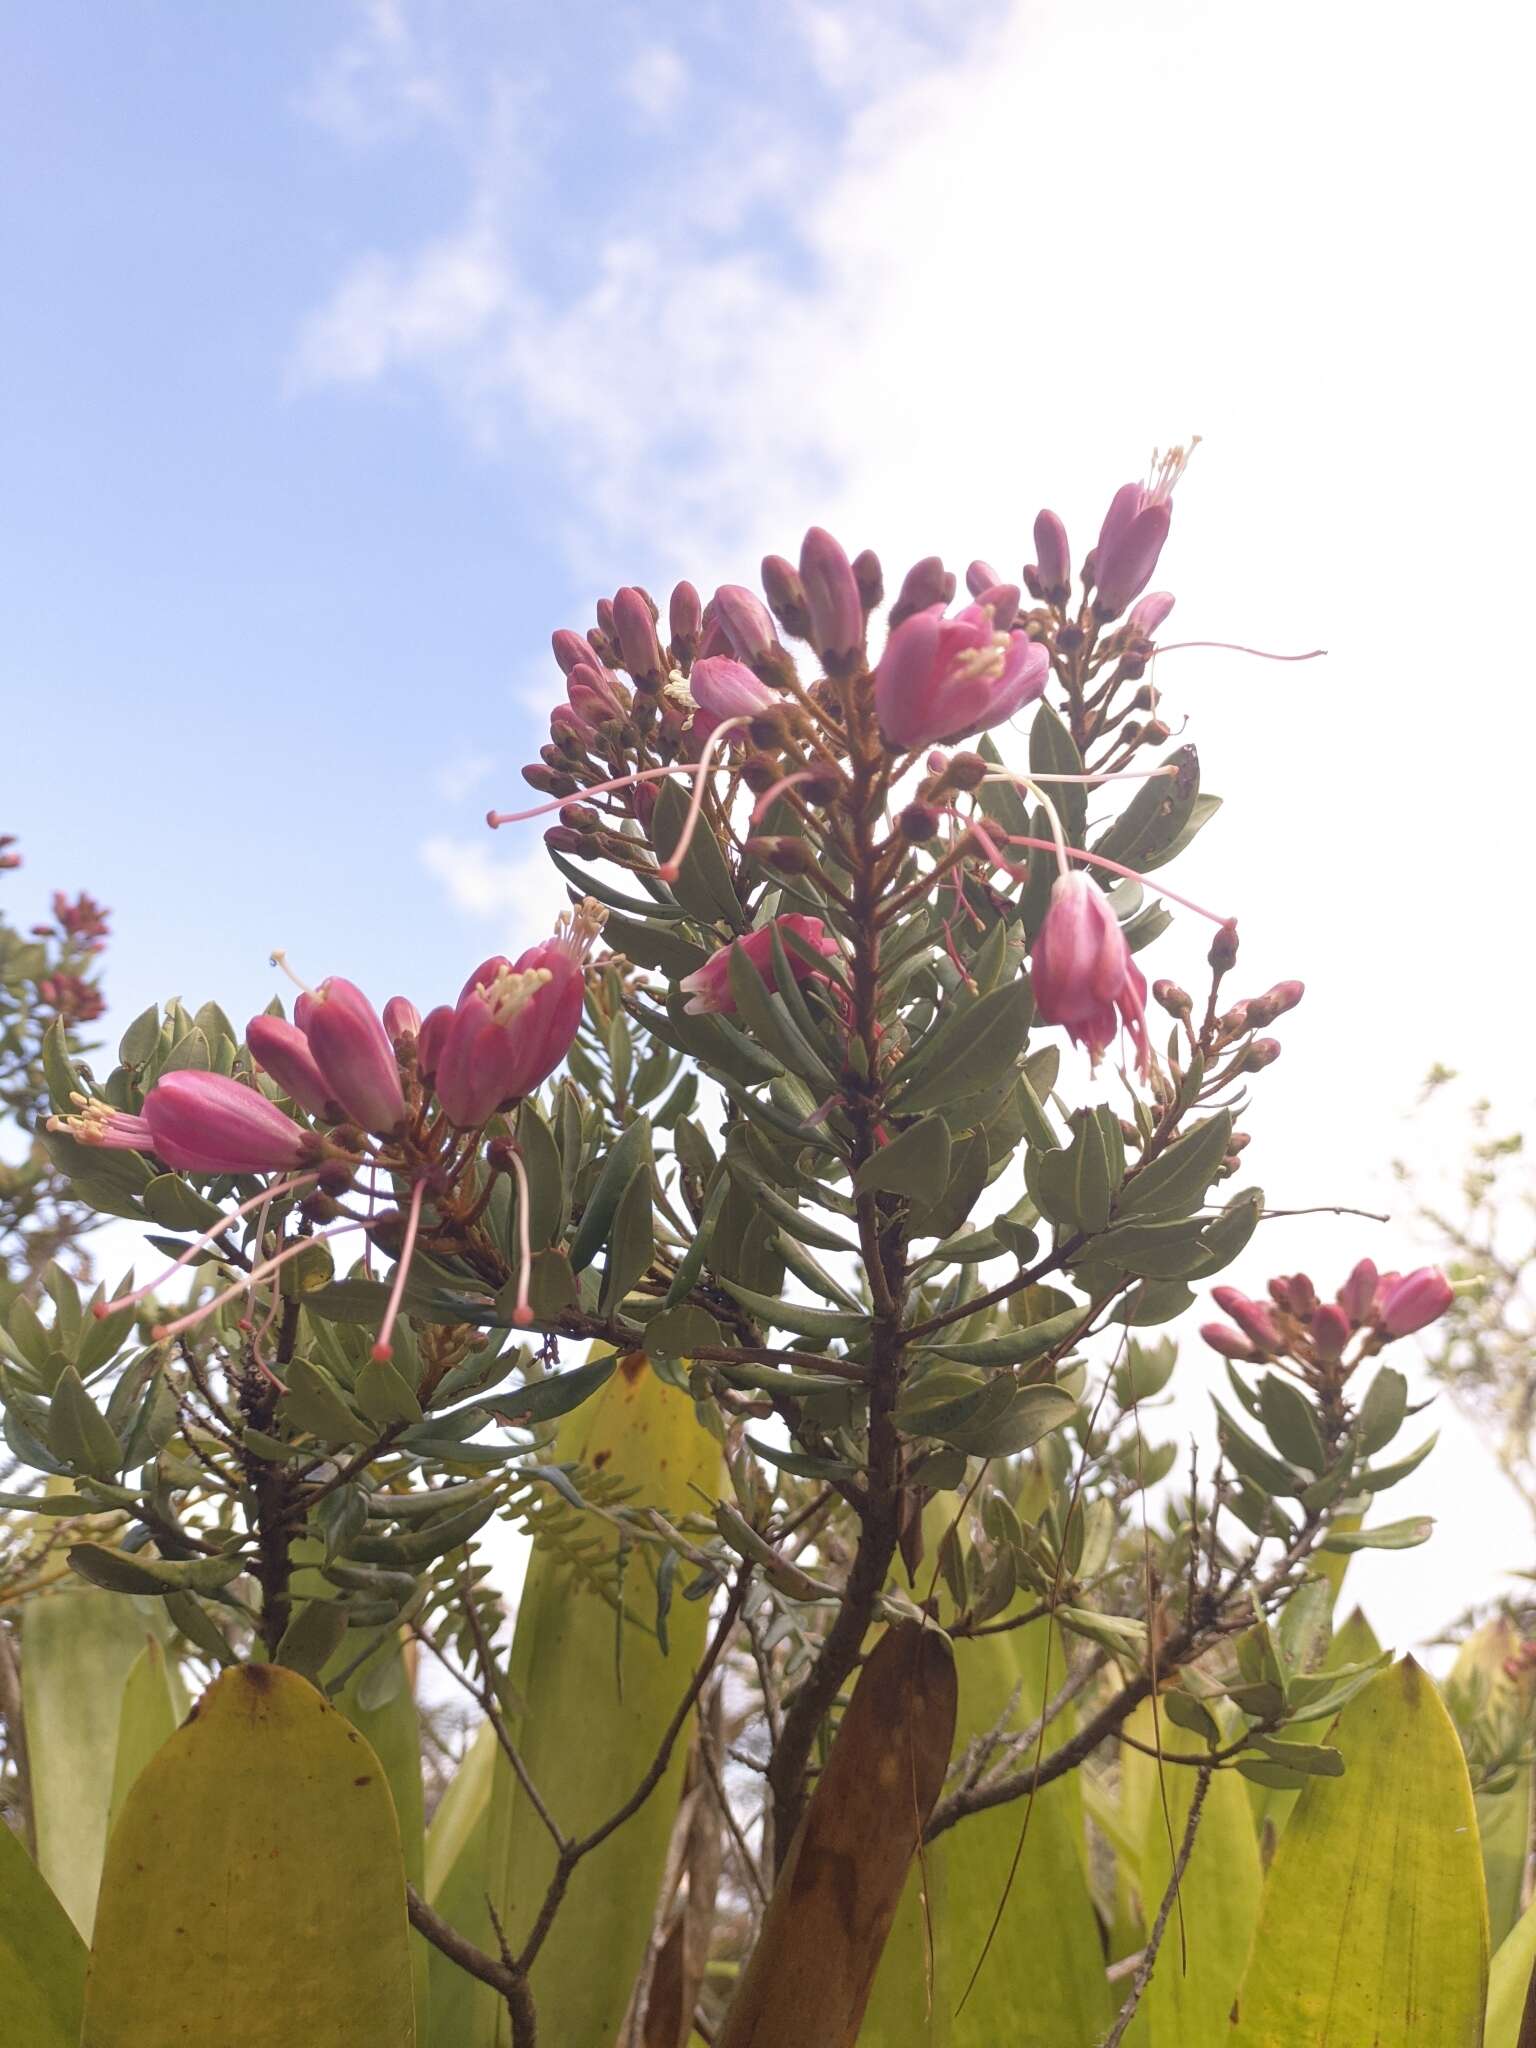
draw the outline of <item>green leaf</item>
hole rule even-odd
[[[650,1129],[645,1119],[638,1119],[620,1135],[605,1159],[569,1247],[570,1262],[574,1271],[581,1272],[607,1243],[619,1204],[640,1165],[650,1170]]]
[[[1434,1518],[1427,1516],[1418,1516],[1373,1528],[1348,1531],[1335,1530],[1323,1539],[1321,1548],[1327,1552],[1350,1553],[1365,1549],[1401,1550],[1415,1547],[1427,1541],[1433,1530]]]
[[[60,1115],[69,1115],[74,1108],[73,1095],[80,1090],[80,1079],[69,1052],[67,1036],[62,1018],[56,1016],[44,1032],[41,1053],[44,1077],[53,1111]]]
[[[1156,1158],[1129,1176],[1116,1202],[1116,1221],[1135,1216],[1187,1215],[1200,1206],[1231,1144],[1232,1116],[1224,1109],[1191,1128]]]
[[[1027,1325],[1019,1325],[983,1339],[948,1343],[940,1337],[913,1348],[925,1354],[968,1365],[1021,1367],[1032,1363],[1083,1332],[1090,1312],[1085,1307],[1072,1309]]]
[[[415,1424],[423,1421],[423,1412],[416,1394],[402,1374],[392,1363],[370,1357],[359,1370],[355,1390],[355,1397],[358,1407],[366,1419],[381,1428],[396,1424]]]
[[[17,2048],[78,2048],[87,1951],[79,1935],[28,1854],[18,1833],[0,1822],[0,2013]]]
[[[131,1554],[97,1543],[79,1543],[67,1551],[67,1563],[80,1577],[109,1592],[156,1596],[183,1591],[210,1593],[222,1589],[247,1568],[240,1557],[201,1557],[185,1560],[165,1560],[139,1553]]]
[[[737,932],[743,929],[745,920],[719,840],[713,830],[695,830],[672,888],[680,904],[706,926],[721,920]],[[690,796],[679,782],[669,779],[661,784],[651,825],[651,839],[662,862],[670,860],[685,828]]]
[[[1312,1407],[1294,1383],[1273,1373],[1265,1373],[1258,1383],[1260,1409],[1265,1428],[1276,1447],[1288,1461],[1320,1475],[1327,1466],[1327,1457]]]
[[[153,1056],[160,1042],[160,1020],[158,1004],[152,1003],[129,1024],[119,1042],[119,1060],[125,1067],[140,1068],[147,1064]]]
[[[706,950],[674,928],[670,921],[652,921],[612,914],[606,922],[603,935],[605,944],[641,966],[658,972],[675,984],[702,966],[709,956]]]
[[[1027,981],[1020,977],[966,1005],[947,1004],[939,1022],[898,1067],[890,1100],[904,1115],[924,1112],[977,1093],[1000,1079],[1017,1059],[1026,1042],[1033,1011],[1033,999]]]
[[[777,1328],[808,1337],[822,1343],[835,1339],[854,1339],[867,1334],[870,1319],[865,1315],[822,1310],[802,1303],[763,1295],[727,1279],[722,1282],[727,1291],[765,1327]]]
[[[724,1335],[718,1323],[706,1310],[693,1305],[683,1305],[664,1310],[646,1322],[643,1347],[648,1357],[677,1360],[690,1359],[700,1350],[718,1348],[724,1345]]]
[[[1375,1678],[1340,1716],[1333,1737],[1347,1767],[1342,1778],[1310,1777],[1274,1855],[1251,1958],[1238,2000],[1234,2048],[1298,2048],[1304,2043],[1373,2044],[1373,2048],[1479,2048],[1488,1971],[1487,1916],[1472,1794],[1459,1739],[1434,1685],[1410,1658]]]
[[[1361,1451],[1370,1454],[1384,1448],[1398,1432],[1406,1416],[1408,1387],[1404,1375],[1392,1367],[1382,1367],[1367,1389],[1360,1406],[1358,1418],[1358,1436]]]
[[[1084,771],[1082,758],[1068,730],[1054,709],[1042,700],[1031,726],[1029,744],[1030,771],[1035,775],[1060,774],[1081,775]],[[1085,831],[1088,793],[1086,785],[1046,784],[1045,792],[1060,819],[1069,842],[1080,846]]]
[[[820,1457],[764,1443],[747,1432],[745,1441],[755,1454],[774,1466],[798,1476],[826,1482],[856,1478],[859,1468],[845,1460]]]
[[[1113,1200],[1124,1170],[1124,1145],[1116,1121],[1107,1108],[1075,1110],[1069,1120],[1073,1135],[1067,1148],[1048,1151],[1036,1157],[1036,1190],[1043,1209],[1051,1220],[1073,1231],[1092,1233],[1106,1230]]]
[[[83,1386],[72,1365],[62,1370],[55,1384],[48,1419],[48,1447],[72,1469],[107,1481],[115,1478],[122,1464],[122,1450],[114,1431]]]
[[[1193,746],[1177,748],[1164,764],[1178,770],[1175,776],[1145,780],[1125,808],[1094,846],[1095,853],[1146,872],[1172,858],[1178,839],[1189,824],[1198,796],[1198,762]]]
[[[328,1374],[310,1360],[300,1357],[289,1362],[284,1368],[288,1391],[280,1407],[286,1425],[312,1434],[324,1441],[339,1443],[363,1442],[372,1432],[353,1412]]]
[[[218,1206],[199,1195],[178,1173],[160,1173],[150,1180],[141,1197],[144,1208],[151,1220],[165,1229],[177,1232],[203,1231],[215,1225],[224,1213]]]
[[[1522,2025],[1536,1962],[1536,1903],[1531,1904],[1518,1919],[1495,1951],[1490,1969],[1485,2028],[1482,2048],[1528,2048],[1529,2036],[1522,2036]]]
[[[317,1683],[323,1668],[339,1647],[347,1633],[347,1613],[338,1601],[329,1599],[310,1599],[298,1604],[273,1657],[272,1661]]]
[[[613,1218],[601,1293],[601,1306],[607,1315],[617,1314],[629,1292],[647,1271],[654,1256],[654,1226],[650,1163],[642,1162],[635,1170],[621,1196]]]
[[[1341,1777],[1345,1769],[1344,1759],[1339,1750],[1330,1746],[1283,1740],[1261,1734],[1251,1737],[1252,1746],[1269,1760],[1301,1776]]]
[[[894,1192],[915,1199],[931,1200],[946,1186],[950,1172],[951,1142],[949,1129],[941,1117],[932,1114],[902,1131],[863,1162],[854,1173],[854,1187],[859,1193]]]
[[[1377,1493],[1387,1490],[1417,1469],[1436,1446],[1439,1432],[1435,1432],[1414,1451],[1389,1465],[1378,1467],[1365,1467],[1356,1474],[1351,1487],[1352,1491]]]
[[[529,1186],[529,1236],[532,1249],[536,1251],[554,1243],[564,1222],[563,1180],[560,1153],[551,1128],[533,1101],[525,1098],[517,1113],[517,1142]],[[515,1202],[509,1208],[509,1235],[505,1250],[514,1258],[517,1252]]]
[[[1218,1419],[1218,1440],[1224,1455],[1242,1476],[1249,1479],[1267,1494],[1294,1497],[1301,1491],[1302,1483],[1292,1470],[1251,1438],[1213,1397]]]

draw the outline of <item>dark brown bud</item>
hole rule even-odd
[[[816,865],[815,850],[806,840],[787,836],[764,836],[748,839],[746,846],[747,852],[776,872],[792,876],[803,876],[814,872]]]
[[[568,854],[580,854],[590,835],[566,825],[553,825],[545,829],[544,842],[551,850]]]
[[[1218,976],[1227,973],[1236,962],[1238,950],[1238,937],[1235,923],[1229,921],[1219,927],[1208,954],[1208,964]]]
[[[1250,1000],[1248,1007],[1250,1023],[1256,1027],[1267,1026],[1299,1003],[1304,993],[1304,986],[1299,980],[1290,980],[1275,985],[1263,995]]]
[[[390,1257],[398,1255],[403,1243],[406,1219],[397,1207],[377,1214],[364,1225],[369,1237]]]
[[[1150,710],[1155,708],[1159,693],[1151,684],[1143,684],[1137,691],[1132,701],[1132,708],[1138,710]]]
[[[511,1138],[501,1137],[493,1140],[487,1147],[485,1156],[488,1165],[493,1172],[511,1174],[514,1170],[514,1160],[517,1148]]]
[[[1119,729],[1119,739],[1127,745],[1140,744],[1145,729],[1140,721],[1126,720]]]
[[[782,748],[787,736],[787,719],[785,711],[777,706],[771,706],[755,715],[747,730],[753,746],[765,749]]]
[[[329,1224],[342,1213],[340,1204],[332,1195],[317,1188],[300,1205],[300,1215],[305,1221],[318,1226]]]
[[[755,753],[747,756],[741,767],[742,779],[748,789],[758,795],[765,793],[773,784],[782,778],[783,771],[781,761],[774,756],[766,753]]]
[[[567,797],[576,794],[581,786],[570,773],[558,771],[542,763],[527,764],[522,770],[523,778],[533,789],[553,797]]]
[[[590,832],[597,830],[601,823],[601,815],[590,805],[573,803],[562,808],[559,819],[562,824],[579,831]]]
[[[841,793],[843,786],[841,778],[830,768],[815,773],[806,781],[798,785],[799,793],[805,803],[816,808],[826,808],[835,802]]]
[[[865,549],[850,564],[866,615],[873,611],[881,604],[884,594],[883,571],[879,558],[873,550]]]
[[[980,787],[986,776],[991,771],[984,757],[973,751],[965,750],[953,754],[950,758],[944,777],[947,784],[957,790],[972,791]]]
[[[904,808],[898,816],[898,827],[904,839],[915,844],[924,843],[932,839],[939,830],[940,816],[934,809],[920,802],[914,802]]]
[[[1074,652],[1082,645],[1084,636],[1083,629],[1074,623],[1066,623],[1060,629],[1057,636],[1057,647],[1060,652],[1066,654]]]
[[[1146,743],[1154,745],[1164,745],[1171,735],[1171,728],[1162,719],[1155,719],[1148,722],[1144,729],[1143,738]]]

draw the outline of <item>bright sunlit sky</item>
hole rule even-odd
[[[1403,1121],[1434,1059],[1530,1119],[1525,895],[1533,677],[1517,616],[1534,551],[1528,313],[1530,12],[1512,5],[1220,0],[887,0],[520,4],[503,0],[279,0],[260,8],[16,0],[0,9],[0,417],[6,534],[0,580],[0,819],[28,856],[5,901],[30,918],[53,886],[89,887],[113,906],[112,1024],[172,992],[246,1016],[274,990],[268,951],[431,1004],[497,942],[527,943],[560,902],[536,837],[484,832],[485,806],[514,803],[556,685],[547,636],[623,582],[746,580],[815,519],[900,570],[926,552],[1018,569],[1040,504],[1060,510],[1084,553],[1110,494],[1158,444],[1202,434],[1158,580],[1179,594],[1173,634],[1330,654],[1294,668],[1205,651],[1170,654],[1158,678],[1227,807],[1180,868],[1181,886],[1241,918],[1240,994],[1298,974],[1310,988],[1249,1119],[1251,1167],[1278,1205],[1391,1202],[1384,1161],[1421,1143]],[[1524,1511],[1449,1415],[1439,1453],[1378,1510],[1440,1516],[1429,1548],[1350,1567],[1384,1639],[1414,1641],[1531,1558]],[[1361,1252],[1412,1263],[1406,1228],[1314,1217],[1269,1225],[1231,1277],[1257,1291],[1267,1273],[1306,1264],[1331,1284]],[[1193,975],[1209,936],[1186,920],[1148,956],[1155,972]],[[1192,1342],[1180,1419],[1198,1421],[1207,1356]]]

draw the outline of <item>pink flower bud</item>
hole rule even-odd
[[[702,608],[699,594],[691,583],[684,581],[677,584],[672,592],[669,604],[669,624],[671,647],[674,656],[685,659],[690,657],[697,645],[702,626]]]
[[[811,628],[806,592],[798,570],[785,558],[775,555],[763,557],[761,568],[763,585],[770,609],[784,630],[797,638],[809,639]]]
[[[571,709],[586,729],[590,730],[605,722],[623,721],[629,709],[620,693],[618,679],[592,658],[573,667],[567,679],[567,691]]]
[[[252,1018],[247,1027],[246,1042],[257,1063],[293,1101],[312,1114],[322,1117],[335,1099],[315,1061],[305,1034],[296,1024],[265,1014]]]
[[[510,1048],[507,1031],[479,988],[473,988],[460,999],[444,1031],[434,1067],[434,1089],[448,1120],[461,1129],[477,1129],[492,1116],[510,1091],[505,1084]]]
[[[1359,1327],[1369,1320],[1379,1285],[1378,1271],[1373,1261],[1367,1258],[1358,1262],[1337,1295],[1337,1302],[1353,1327]]]
[[[396,1046],[405,1037],[419,1038],[421,1023],[421,1015],[416,1005],[407,998],[396,996],[387,1000],[382,1013],[382,1018],[387,1035]]]
[[[162,1075],[145,1098],[142,1115],[153,1136],[155,1152],[174,1168],[211,1173],[274,1172],[298,1167],[313,1148],[307,1133],[256,1089],[217,1073],[188,1069]]]
[[[1071,575],[1069,542],[1063,522],[1053,511],[1043,509],[1035,519],[1033,533],[1036,555],[1033,576],[1039,595],[1052,604],[1063,604],[1070,594]]]
[[[296,1015],[330,1095],[353,1120],[369,1131],[390,1132],[400,1123],[406,1110],[396,1056],[377,1013],[358,987],[339,977],[328,977],[315,994],[296,1005]]]
[[[1350,1321],[1339,1305],[1324,1303],[1314,1311],[1309,1327],[1312,1343],[1319,1357],[1331,1361],[1339,1358],[1352,1333]]]
[[[1258,1355],[1253,1345],[1239,1331],[1224,1323],[1214,1322],[1200,1326],[1200,1335],[1204,1342],[1220,1355],[1238,1362],[1253,1363],[1258,1362]]]
[[[875,702],[880,728],[888,746],[899,751],[952,742],[1005,721],[1044,692],[1049,672],[1048,650],[1022,632],[998,633],[984,607],[973,605],[947,619],[934,607],[909,616],[891,633],[875,675]]]
[[[876,552],[866,548],[853,559],[852,571],[865,614],[877,609],[883,599],[884,591],[883,567]]]
[[[955,595],[956,580],[952,572],[947,572],[939,556],[929,556],[916,564],[906,573],[897,600],[889,613],[889,622],[892,632],[908,618],[933,606],[947,607]]]
[[[1129,628],[1142,637],[1151,638],[1167,619],[1175,605],[1174,595],[1164,592],[1154,592],[1144,597],[1133,607],[1128,620]]]
[[[1194,448],[1174,448],[1155,463],[1153,478],[1148,485],[1126,484],[1116,493],[1104,520],[1094,554],[1095,610],[1104,618],[1114,617],[1141,594],[1156,567],[1171,524],[1171,494]]]
[[[593,659],[593,652],[588,642],[580,635],[568,629],[557,629],[552,636],[552,646],[555,658],[563,673],[568,675],[578,663],[589,662]]]
[[[827,531],[813,526],[804,537],[800,560],[800,577],[804,588],[810,627],[809,640],[830,670],[846,668],[863,646],[865,619],[864,608],[857,583],[845,551]]]
[[[1002,583],[1004,579],[989,563],[979,559],[970,564],[966,571],[966,585],[971,596],[976,599],[981,598],[984,592]]]
[[[819,954],[835,958],[842,949],[819,918],[795,912],[778,918],[748,935],[717,950],[703,965],[681,981],[679,989],[689,997],[686,1007],[687,1014],[735,1014],[736,1005],[730,989],[730,966],[733,950],[739,949],[771,989],[775,989],[772,928],[779,927],[790,969],[796,982],[811,978],[817,970],[787,939],[790,932]]]
[[[710,636],[707,630],[700,650],[707,654],[730,650],[739,660],[749,664],[776,650],[780,645],[771,615],[760,599],[744,586],[726,585],[717,589],[712,602],[713,623],[725,640],[725,648],[707,644]]]
[[[1445,1276],[1437,1268],[1426,1267],[1382,1281],[1375,1306],[1377,1320],[1390,1338],[1399,1338],[1422,1329],[1444,1314],[1454,1299],[1454,1291]]]
[[[613,601],[614,626],[624,665],[637,680],[654,681],[662,676],[665,666],[651,607],[642,593],[633,587],[624,587],[617,592]]]
[[[438,1005],[422,1021],[417,1040],[417,1054],[418,1068],[423,1077],[428,1080],[435,1074],[448,1028],[455,1014],[451,1005]]]
[[[999,631],[1008,631],[1017,617],[1021,596],[1019,585],[999,583],[986,587],[977,594],[976,604],[991,616],[994,628]]]
[[[1273,1353],[1283,1352],[1284,1346],[1279,1329],[1269,1309],[1229,1286],[1213,1288],[1213,1298],[1219,1306],[1256,1346]]]
[[[1131,1033],[1138,1069],[1145,1075],[1151,1056],[1144,1011],[1147,983],[1131,957],[1124,937],[1104,894],[1080,871],[1072,871],[1054,883],[1049,907],[1032,949],[1031,979],[1038,1013],[1045,1022],[1063,1026],[1074,1041],[1087,1047],[1095,1065],[1113,1040],[1120,1022]]]
[[[727,656],[705,656],[695,661],[688,677],[689,691],[696,705],[709,722],[709,728],[730,717],[752,714],[769,708],[780,700],[744,663]]]

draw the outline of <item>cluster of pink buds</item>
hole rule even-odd
[[[1308,1275],[1279,1276],[1268,1282],[1269,1302],[1257,1301],[1228,1286],[1213,1289],[1213,1299],[1231,1321],[1202,1325],[1201,1336],[1210,1347],[1228,1359],[1251,1365],[1286,1358],[1329,1374],[1337,1367],[1353,1337],[1364,1335],[1361,1357],[1428,1326],[1445,1313],[1455,1297],[1450,1283],[1437,1268],[1423,1267],[1408,1273],[1379,1273],[1372,1260],[1359,1261],[1332,1301],[1321,1301]]]
[[[58,936],[78,951],[95,954],[104,948],[110,929],[110,913],[86,891],[71,899],[60,891],[54,891],[51,901],[54,922],[33,927],[34,936],[46,938]]]
[[[105,1007],[105,1001],[98,987],[81,975],[69,970],[61,969],[38,979],[35,986],[39,1004],[52,1010],[67,1023],[90,1022],[101,1015]]]

